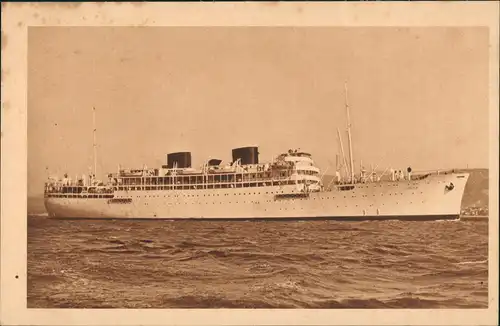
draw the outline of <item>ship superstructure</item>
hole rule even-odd
[[[439,219],[458,218],[463,194],[468,177],[468,173],[456,173],[452,171],[441,171],[416,173],[409,167],[402,170],[386,169],[379,175],[374,167],[369,172],[361,165],[359,173],[355,173],[352,147],[350,118],[346,87],[347,133],[349,146],[348,158],[345,153],[340,131],[338,131],[342,160],[338,155],[335,175],[327,184],[323,184],[324,175],[316,165],[311,154],[297,149],[290,149],[267,162],[259,162],[259,149],[256,145],[232,149],[232,160],[226,163],[219,159],[210,159],[197,168],[192,167],[192,152],[175,152],[167,155],[165,164],[157,168],[121,169],[107,175],[108,181],[96,180],[96,130],[94,126],[94,172],[71,180],[67,177],[50,179],[45,185],[45,205],[50,217],[61,218],[117,218],[210,219],[312,219],[316,218],[361,219]]]
[[[75,218],[163,218],[167,219],[204,218],[221,218],[225,219],[240,218],[370,218],[457,218],[460,212],[460,204],[468,175],[464,173],[442,172],[419,174],[393,172],[387,178],[373,177],[373,173],[356,175],[353,181],[335,177],[328,186],[322,183],[319,169],[315,164],[310,154],[296,150],[291,150],[278,156],[272,162],[258,163],[258,147],[246,147],[233,150],[233,162],[224,165],[220,160],[211,159],[197,169],[191,167],[191,152],[169,153],[167,164],[155,169],[122,169],[116,173],[109,174],[107,182],[98,181],[91,176],[84,176],[75,181],[67,178],[48,182],[45,187],[45,204],[50,217]]]

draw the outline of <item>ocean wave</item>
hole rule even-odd
[[[488,261],[488,259],[484,259],[486,260],[472,261],[467,261],[455,263],[458,265],[465,265],[482,264],[486,264]]]
[[[448,300],[444,305],[442,301],[410,297],[389,300],[385,301],[378,299],[343,299],[337,300],[333,299],[317,300],[310,303],[300,302],[291,303],[292,300],[283,298],[279,301],[270,301],[263,297],[259,299],[254,298],[250,299],[230,299],[219,296],[184,295],[179,297],[163,297],[162,304],[169,307],[182,308],[242,308],[246,309],[271,308],[296,308],[319,309],[381,309],[394,308],[421,309],[438,308],[454,303]],[[288,284],[286,287],[294,287],[289,283],[283,283]],[[454,301],[461,302],[459,299]]]
[[[373,309],[383,308],[386,306],[383,302],[377,299],[350,299],[338,300],[330,299],[328,300],[316,301],[306,306],[308,308],[320,308],[329,309],[336,308],[347,309],[351,308],[352,309],[360,309],[360,308],[364,309],[375,308]]]
[[[424,274],[417,277],[415,278],[420,279],[432,279],[437,278],[437,279],[454,277],[465,276],[469,277],[476,276],[486,276],[487,278],[488,271],[483,269],[478,270],[474,269],[475,270],[467,269],[461,269],[457,270],[447,270],[429,273]]]
[[[49,216],[47,212],[43,213],[28,213],[28,216],[37,217],[47,217]]]
[[[176,245],[177,248],[183,249],[198,248],[217,247],[226,247],[227,245],[228,244],[220,243],[219,243],[199,242],[187,241],[183,241]]]
[[[164,296],[162,300],[162,306],[178,308],[198,308],[202,307],[213,308],[245,308],[249,309],[262,308],[290,308],[286,305],[274,304],[258,299],[230,299],[219,296],[184,295],[179,297],[174,297]]]
[[[410,309],[423,308],[438,308],[443,304],[442,300],[425,299],[417,297],[404,297],[396,299],[392,299],[385,302],[383,308],[406,308]]]

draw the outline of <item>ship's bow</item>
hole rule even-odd
[[[459,218],[461,211],[461,206],[463,198],[465,192],[465,188],[469,177],[469,173],[452,173],[444,176],[440,185],[439,194],[443,194],[440,196],[436,196],[436,198],[441,198],[440,205],[440,210],[442,210],[445,215],[453,215]]]

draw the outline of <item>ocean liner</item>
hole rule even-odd
[[[361,167],[355,174],[352,148],[349,109],[346,95],[347,129],[349,153],[345,156],[340,131],[337,131],[342,155],[337,155],[337,167],[334,177],[325,185],[323,181],[324,175],[316,165],[311,154],[298,150],[286,150],[268,162],[259,162],[258,146],[240,147],[232,150],[232,161],[225,164],[220,159],[210,159],[198,168],[192,168],[192,152],[179,152],[167,154],[165,164],[157,168],[121,169],[107,175],[108,181],[97,180],[95,176],[96,164],[95,127],[94,132],[94,172],[71,180],[66,174],[63,178],[49,178],[44,188],[45,206],[50,217],[57,218],[166,219],[372,219],[459,219],[462,198],[469,174],[450,171],[416,172],[409,167],[403,170],[385,169],[380,175],[375,168],[368,171]]]

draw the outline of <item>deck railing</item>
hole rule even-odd
[[[112,194],[116,191],[171,190],[188,190],[211,189],[245,188],[250,187],[279,186],[301,184],[316,180],[306,174],[304,178],[292,178],[293,173],[286,173],[281,176],[268,178],[262,176],[258,177],[239,173],[234,174],[227,174],[225,178],[217,178],[213,175],[193,176],[142,177],[140,178],[123,178],[118,181],[109,183],[105,186],[85,186],[72,184],[70,185],[59,183],[47,183],[45,187],[45,194],[49,197],[52,195],[76,195],[76,197],[93,196],[89,198],[94,198],[94,195],[101,196]]]

